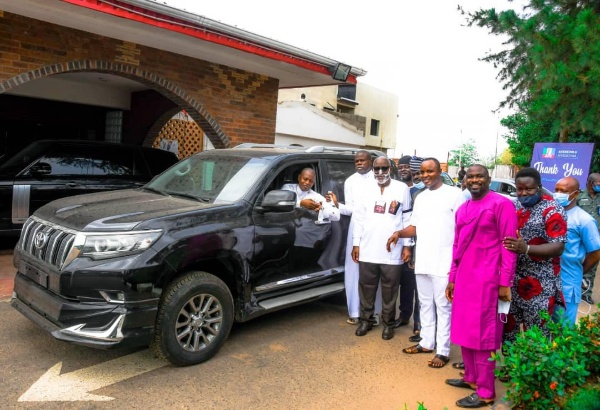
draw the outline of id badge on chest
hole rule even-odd
[[[374,213],[383,214],[385,213],[386,207],[386,202],[382,200],[376,200],[375,203],[374,209]]]

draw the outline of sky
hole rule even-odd
[[[458,3],[467,11],[494,7],[501,9],[517,6],[505,0],[458,0],[402,1],[374,0],[369,2],[353,0],[339,1],[308,0],[288,2],[269,0],[223,0],[210,2],[194,0],[161,0],[160,2],[182,9],[366,70],[367,74],[357,80],[398,96],[398,119],[395,158],[403,154],[437,157],[441,162],[446,162],[449,151],[473,140],[481,157],[487,158],[502,154],[507,146],[503,136],[507,132],[498,122],[511,112],[507,110],[494,113],[507,93],[496,78],[498,71],[491,64],[478,60],[491,51],[496,52],[502,49],[502,39],[491,35],[483,28],[465,26],[465,19],[457,10]]]

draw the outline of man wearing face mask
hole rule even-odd
[[[411,202],[409,189],[405,183],[390,179],[391,162],[386,156],[380,156],[373,163],[373,171],[377,183],[367,186],[362,193],[362,198],[354,209],[355,224],[353,232],[353,242],[352,259],[359,264],[360,323],[355,333],[358,336],[365,336],[372,328],[373,324],[370,319],[374,312],[375,295],[381,281],[382,305],[381,317],[384,327],[381,337],[385,340],[393,339],[394,333],[396,300],[398,295],[401,264],[410,259],[410,247],[412,240],[407,238],[390,252],[386,252],[386,240],[391,233],[406,226],[410,218]]]
[[[467,170],[462,184],[471,194],[472,199],[465,202],[457,211],[452,260],[446,292],[446,297],[452,304],[451,329],[451,341],[461,347],[465,371],[463,379],[447,379],[446,383],[455,387],[473,389],[477,392],[456,402],[457,407],[477,407],[489,404],[495,399],[494,361],[489,361],[493,353],[500,348],[502,339],[502,318],[499,312],[499,301],[510,302],[510,291],[516,268],[516,255],[502,247],[502,239],[506,236],[513,235],[517,228],[517,220],[514,206],[510,200],[489,189],[491,179],[487,168],[481,165],[471,165]]]
[[[419,306],[414,269],[414,245],[411,252],[412,256],[410,262],[402,264],[399,292],[399,317],[396,323],[396,327],[404,326],[409,323],[411,316],[413,316],[413,333],[417,338],[421,328],[420,321]],[[412,170],[416,167],[420,168],[421,159],[417,157],[404,156],[398,160],[398,169],[400,180],[408,185],[410,190],[412,202],[414,203],[414,198],[424,186],[420,180],[420,175],[417,180],[422,186],[421,188],[417,187],[413,181],[413,175]]]
[[[578,206],[580,207],[594,218],[600,227],[600,174],[596,173],[593,173],[588,176],[586,187],[580,194],[577,201]],[[598,262],[587,271],[584,271],[584,279],[582,287],[584,288],[583,300],[590,304],[595,304],[591,297],[595,278],[598,268]]]
[[[574,177],[566,177],[558,181],[555,186],[554,198],[566,210],[568,228],[567,243],[560,260],[561,270],[560,275],[562,282],[566,308],[564,319],[571,324],[576,324],[578,306],[581,298],[581,284],[583,277],[583,272],[586,272],[600,260],[600,236],[597,222],[586,212],[577,205],[575,200],[579,192],[579,182]]]
[[[506,237],[503,241],[504,247],[518,255],[517,269],[512,290],[512,300],[503,337],[504,341],[514,342],[522,324],[527,329],[537,326],[548,336],[548,331],[539,313],[546,310],[551,316],[556,305],[564,305],[560,275],[560,257],[567,241],[567,230],[566,213],[551,196],[543,194],[540,173],[532,168],[523,168],[515,176],[516,189],[518,200],[516,204],[518,223],[517,237]],[[507,379],[502,375],[501,380]]]

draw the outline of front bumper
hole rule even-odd
[[[106,348],[140,346],[148,345],[153,337],[155,321],[159,299],[156,297],[128,302],[126,296],[124,301],[88,301],[84,302],[62,298],[19,272],[15,277],[13,297],[11,301],[11,305],[29,319],[50,333],[57,339],[96,348]]]

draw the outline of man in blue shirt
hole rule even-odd
[[[586,272],[600,260],[600,236],[597,223],[590,215],[578,206],[575,200],[579,192],[579,183],[574,177],[566,177],[558,181],[555,186],[554,199],[565,209],[567,216],[567,242],[561,258],[561,277],[566,307],[564,318],[568,323],[575,324],[577,319],[577,311],[581,296],[581,284],[584,272]]]

